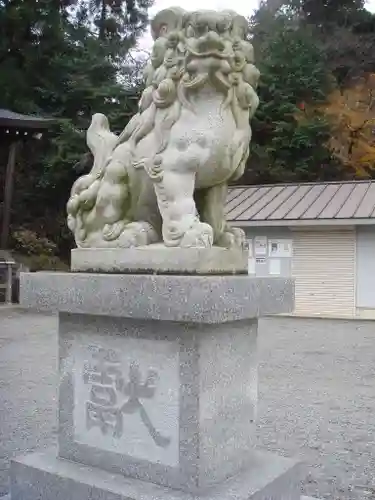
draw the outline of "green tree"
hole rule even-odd
[[[282,14],[275,15],[264,11],[258,13],[252,21],[253,35],[261,77],[259,89],[260,105],[252,123],[253,134],[251,154],[244,180],[251,183],[258,182],[303,181],[323,179],[332,179],[341,174],[341,168],[332,159],[330,150],[326,146],[330,133],[329,123],[318,112],[307,113],[306,109],[308,105],[324,101],[331,84],[330,79],[325,67],[325,62],[311,34],[306,28],[302,29],[289,17]]]
[[[274,13],[281,13],[286,14],[290,17],[295,17],[307,24],[322,28],[329,28],[333,25],[346,26],[351,25],[359,14],[365,11],[365,4],[364,0],[262,0],[261,7],[265,7],[270,11]]]
[[[56,127],[50,131],[41,143],[31,143],[21,151],[17,174],[14,204],[17,208],[12,219],[16,228],[18,224],[33,224],[54,241],[66,240],[65,221],[65,205],[72,183],[77,175],[73,167],[87,149],[85,142],[85,133],[93,113],[102,112],[108,116],[113,130],[120,132],[136,109],[137,79],[134,85],[123,86],[124,78],[134,70],[125,56],[136,40],[131,25],[136,25],[136,35],[146,28],[145,7],[141,16],[137,10],[142,3],[126,4],[127,13],[123,20],[130,19],[132,7],[135,13],[127,25],[123,24],[114,37],[105,26],[104,35],[100,24],[95,26],[93,17],[80,11],[81,2],[74,0],[0,0],[0,106],[24,113],[35,113],[56,118]],[[110,6],[113,11],[113,2]]]
[[[57,187],[63,178],[71,182],[71,167],[85,150],[84,130],[88,127],[92,113],[99,112],[107,114],[116,130],[120,130],[125,125],[130,113],[136,108],[133,97],[134,89],[124,89],[118,78],[129,69],[123,63],[120,67],[113,62],[114,45],[109,48],[100,38],[100,32],[92,31],[75,18],[70,18],[67,10],[68,6],[54,0],[39,0],[34,11],[29,1],[13,2],[0,7],[0,28],[6,36],[1,38],[3,61],[0,74],[0,107],[7,107],[22,112],[45,114],[57,118],[58,126],[52,137],[52,147],[45,153],[44,172],[41,176],[41,185],[52,184]],[[126,55],[119,41],[117,54]],[[67,188],[66,183],[59,185],[63,191]],[[56,12],[52,7],[60,3]],[[73,1],[68,7],[74,8]]]
[[[73,10],[75,19],[78,24],[82,26],[86,26],[91,32],[96,34],[101,43],[106,49],[111,58],[113,63],[121,66],[124,62],[124,58],[135,44],[137,39],[144,31],[148,21],[148,9],[152,4],[152,0],[81,0]]]
[[[354,18],[358,12],[364,10],[364,0],[300,0],[300,11],[305,21],[310,24],[317,26],[330,26],[334,25],[343,26],[351,25]]]
[[[375,64],[374,56],[375,52],[375,15],[367,11],[363,0],[268,0],[263,2],[257,14],[258,18],[263,11],[262,25],[265,13],[274,20],[280,12],[288,16],[289,21],[293,20],[294,24],[303,28],[307,26],[309,30],[313,31],[314,39],[326,61],[328,71],[332,72],[339,85],[345,87],[353,78],[374,70]]]

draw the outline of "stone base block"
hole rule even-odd
[[[203,248],[170,248],[157,244],[145,247],[129,248],[82,248],[71,250],[71,270],[81,272],[92,272],[144,274],[168,274],[217,275],[248,274],[248,251],[240,249],[228,249],[219,247]]]
[[[34,453],[13,461],[11,465],[11,500],[229,500],[300,500],[300,466],[295,461],[264,452],[254,452],[251,466],[248,471],[238,475],[214,488],[206,490],[203,494],[195,495],[110,473],[94,468],[56,458],[56,453],[52,451]]]
[[[190,325],[185,323],[144,321],[60,313],[59,324],[60,381],[59,394],[59,457],[64,459],[168,487],[197,493],[234,475],[248,466],[254,444],[257,395],[257,320],[240,321],[217,325]]]
[[[284,278],[259,278],[247,276],[166,276],[53,272],[20,273],[20,306],[41,311],[102,315],[106,316],[167,321],[181,321],[195,323],[224,323],[274,314],[292,312],[294,305],[294,280]]]

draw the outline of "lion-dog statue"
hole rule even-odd
[[[163,10],[156,15],[151,25],[154,43],[150,59],[145,70],[145,86],[136,113],[119,136],[111,133],[106,115],[95,114],[87,133],[87,144],[94,157],[91,172],[75,180],[67,206],[69,228],[74,234],[77,246],[81,248],[130,248],[158,243],[170,247],[210,247],[214,245],[227,248],[242,247],[245,239],[243,230],[228,225],[225,218],[225,205],[228,183],[241,178],[247,161],[251,136],[250,120],[256,111],[259,101],[256,90],[260,73],[254,65],[253,46],[246,39],[248,28],[246,19],[232,11],[203,11],[187,12],[177,7]]]

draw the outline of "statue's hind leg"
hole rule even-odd
[[[124,247],[124,248],[147,245],[157,242],[159,238],[157,232],[149,221],[138,218],[134,219],[134,211],[131,203],[135,204],[134,198],[139,198],[142,194],[134,189],[130,190],[129,168],[124,161],[114,158],[108,165],[103,178],[102,186],[97,199],[97,210],[100,214],[102,220],[103,226],[101,233],[101,238],[97,239],[96,246],[111,247]]]
[[[246,246],[246,239],[244,231],[242,229],[229,226],[225,217],[225,205],[228,188],[226,182],[206,189],[199,190],[196,195],[198,208],[202,222],[206,222],[213,228],[214,234],[214,244],[218,246],[227,248],[244,247]]]

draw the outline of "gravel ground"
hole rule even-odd
[[[261,447],[288,456],[299,456],[306,464],[306,477],[303,483],[302,494],[334,500],[375,500],[375,322],[327,320],[307,320],[287,318],[271,318],[260,321],[260,354],[258,430],[258,440]],[[39,315],[17,309],[0,308],[0,495],[7,492],[9,459],[15,455],[53,444],[56,438],[56,332],[57,322],[55,316]]]
[[[9,459],[16,456],[43,446],[49,446],[55,443],[56,431],[56,421],[57,349],[56,342],[57,320],[54,316],[38,315],[23,312],[18,309],[0,308],[0,496],[8,492],[8,475]]]

